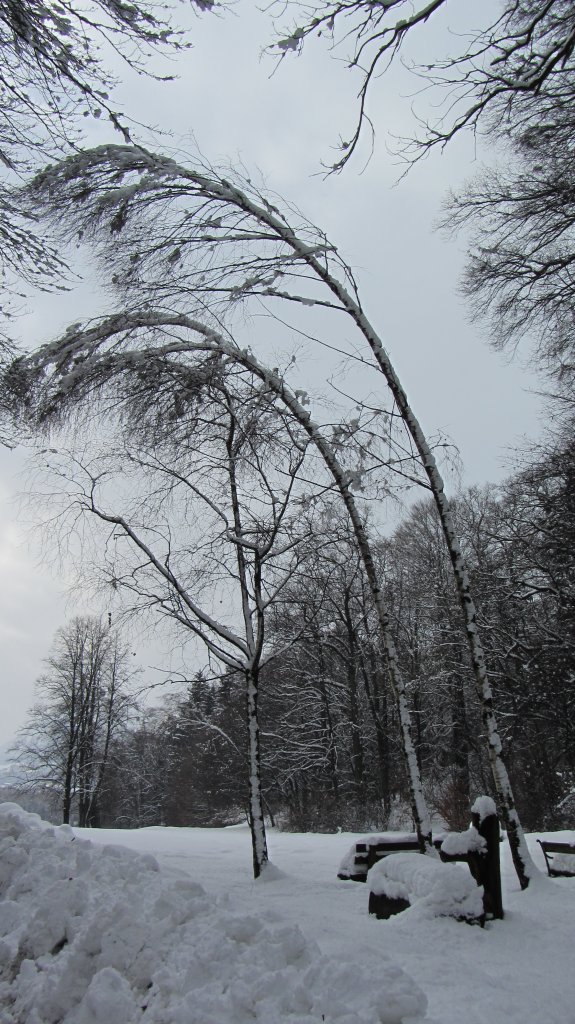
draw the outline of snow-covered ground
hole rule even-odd
[[[519,893],[506,848],[503,865],[505,920],[479,928],[409,910],[386,922],[367,915],[367,886],[336,880],[337,865],[356,836],[270,833],[269,843],[276,870],[256,883],[251,877],[251,849],[247,826],[219,829],[146,829],[135,831],[87,831],[47,826],[6,804],[0,813],[0,1024],[220,1024],[321,1024],[416,1024],[575,1024],[575,879],[538,878],[526,893]],[[534,836],[529,839],[536,861],[544,867]]]

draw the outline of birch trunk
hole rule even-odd
[[[434,854],[431,823],[425,800],[413,738],[411,717],[406,694],[405,683],[401,671],[390,622],[383,600],[379,581],[367,534],[345,472],[340,465],[331,445],[327,442],[307,411],[287,387],[279,376],[261,366],[254,356],[245,352],[240,352],[225,345],[227,353],[257,374],[282,401],[306,431],[325,462],[348,512],[376,610],[380,635],[391,686],[397,701],[403,749],[409,783],[412,812],[420,847],[423,852]]]
[[[260,733],[258,711],[259,669],[264,637],[264,617],[263,613],[261,560],[257,550],[253,550],[253,584],[256,628],[254,629],[250,604],[249,576],[244,549],[241,540],[243,533],[241,509],[236,476],[236,421],[230,404],[230,420],[227,443],[229,487],[236,541],[236,552],[246,644],[249,655],[249,662],[244,671],[246,690],[246,711],[248,742],[248,789],[249,821],[251,834],[254,878],[258,878],[268,860],[268,856],[261,787]]]
[[[254,879],[259,877],[268,860],[267,842],[266,838],[261,787],[260,744],[260,734],[258,716],[258,673],[252,670],[245,671],[248,742],[249,785],[249,821],[251,833]]]
[[[392,394],[402,418],[413,440],[430,485],[450,558],[464,623],[487,742],[488,754],[501,813],[506,827],[515,869],[522,889],[527,888],[530,879],[537,870],[529,852],[516,807],[510,780],[501,755],[502,747],[493,706],[493,696],[487,672],[484,653],[477,627],[477,614],[470,587],[467,569],[455,529],[449,501],[445,493],[444,484],[433,453],[381,341],[359,305],[319,261],[291,233],[290,243],[338,299],[366,339]]]
[[[200,175],[183,171],[185,176],[225,201],[242,209],[270,228],[334,295],[341,309],[349,315],[367,342],[394,398],[399,412],[412,438],[428,480],[438,512],[454,575],[486,734],[488,754],[501,812],[506,826],[515,868],[522,888],[526,888],[536,869],[529,853],[517,811],[510,781],[501,754],[501,744],[494,712],[492,692],[487,673],[482,645],[478,634],[476,609],[472,598],[467,571],[454,526],[449,503],[444,491],[444,483],[427,439],[410,405],[402,385],[378,335],[365,315],[359,302],[331,272],[328,260],[317,256],[317,249],[299,238],[289,224],[273,207],[260,205],[238,188],[223,181],[208,180]]]

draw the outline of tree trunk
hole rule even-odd
[[[63,806],[62,815],[64,824],[69,824],[70,820],[72,796],[72,784],[75,755],[73,749],[69,748],[67,756],[63,792]]]
[[[249,785],[248,793],[249,799],[249,821],[251,834],[254,878],[259,878],[268,860],[267,844],[264,819],[261,785],[260,744],[260,734],[258,716],[258,673],[251,668],[245,671],[248,745]]]
[[[322,457],[331,474],[348,512],[368,581],[370,591],[377,613],[378,625],[386,664],[392,688],[397,701],[403,749],[410,788],[412,811],[422,852],[434,853],[430,816],[427,809],[413,744],[411,716],[390,622],[383,600],[379,580],[368,537],[349,483],[348,475],[340,465],[333,449],[311,418],[309,413],[277,374],[264,368],[251,353],[240,351],[229,345],[221,338],[206,347],[224,351],[228,355],[257,374],[283,402],[299,423],[303,426]],[[195,325],[199,331],[201,325]]]
[[[345,661],[349,707],[349,723],[351,727],[351,759],[352,774],[358,802],[363,809],[366,803],[366,786],[364,756],[362,740],[358,694],[357,681],[358,656],[354,624],[352,620],[350,605],[350,593],[346,589],[344,601],[344,615],[348,645],[348,651]]]
[[[431,448],[397,375],[382,342],[358,303],[305,244],[280,219],[265,213],[262,218],[273,224],[274,229],[310,267],[338,299],[342,307],[350,316],[367,342],[394,398],[400,415],[412,438],[428,480],[439,516],[455,579],[487,740],[488,753],[501,812],[505,823],[515,869],[522,889],[528,886],[530,878],[537,870],[529,853],[517,811],[509,777],[501,755],[501,744],[493,704],[493,695],[488,677],[483,649],[478,632],[476,608],[472,597],[467,570],[455,528],[449,502],[445,493],[444,484]]]

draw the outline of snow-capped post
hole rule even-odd
[[[477,798],[471,809],[472,824],[485,842],[485,854],[476,861],[479,871],[479,877],[475,878],[484,888],[484,905],[487,914],[496,919],[503,919],[504,915],[502,897],[500,863],[500,827],[495,802],[489,796],[482,796]]]
[[[489,796],[479,796],[471,808],[472,825],[466,831],[449,833],[443,841],[440,848],[440,858],[446,862],[464,862],[468,864],[471,873],[478,885],[483,887],[483,895],[484,911],[487,918],[502,919],[504,915],[502,899],[500,865],[500,829],[495,802]]]

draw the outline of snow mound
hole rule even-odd
[[[215,900],[193,881],[164,879],[153,856],[137,854],[121,846],[99,846],[76,836],[68,826],[53,827],[13,804],[0,804],[0,1017],[2,1024],[217,1024],[319,1024],[414,1024],[425,1017],[426,997],[402,969],[383,963],[376,977],[360,965],[327,959],[295,926],[268,926],[260,916],[234,913],[228,898]]]
[[[487,796],[480,796],[475,801],[471,808],[472,815],[475,812],[479,817],[479,821],[482,822],[485,818],[497,815],[497,810],[496,805],[493,799]]]
[[[345,855],[341,861],[338,870],[338,877],[343,878],[359,873],[359,869],[356,865],[356,844],[354,843]]]
[[[446,864],[432,857],[424,856],[419,853],[397,853],[378,862],[368,873],[369,891],[375,895],[383,895],[391,899],[402,899],[415,906],[427,916],[451,916],[457,918],[473,920],[481,917],[483,913],[483,888],[477,885],[467,869],[455,864]]]
[[[441,850],[445,853],[452,856],[459,856],[466,855],[470,853],[485,853],[487,849],[487,843],[484,837],[482,837],[474,826],[470,826],[468,829],[462,832],[455,832],[447,834],[441,845]]]

